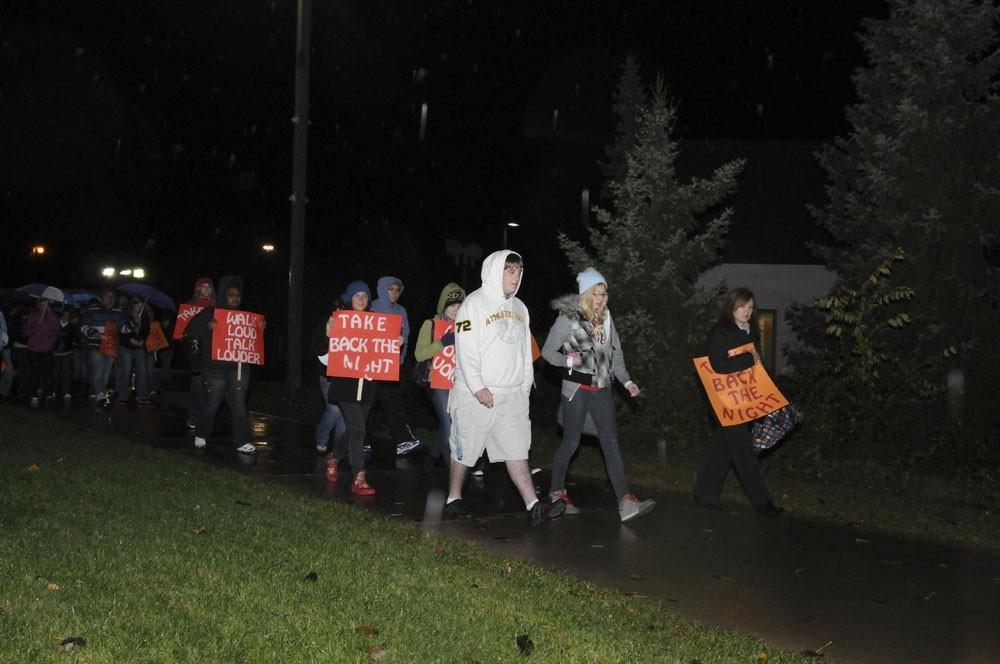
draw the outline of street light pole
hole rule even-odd
[[[308,200],[306,195],[307,181],[307,139],[308,123],[311,4],[313,0],[297,0],[297,33],[295,67],[295,86],[293,128],[293,189],[290,199],[292,203],[289,272],[288,360],[286,378],[292,399],[298,399],[301,388],[301,364],[305,215]]]
[[[519,223],[513,220],[507,220],[503,226],[503,235],[502,248],[507,250],[508,246],[508,228],[519,228]]]

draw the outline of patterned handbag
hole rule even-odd
[[[762,451],[769,449],[775,445],[800,423],[804,420],[803,410],[791,402],[788,405],[772,412],[761,418],[754,421],[752,427],[752,445],[755,450]]]

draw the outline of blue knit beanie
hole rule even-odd
[[[577,281],[579,285],[579,294],[582,294],[595,285],[601,283],[607,284],[606,280],[602,274],[592,267],[589,267],[577,275]]]
[[[341,296],[341,300],[345,303],[349,303],[355,294],[362,292],[369,296],[369,300],[371,297],[371,293],[369,287],[364,281],[356,280],[348,284],[344,292]]]

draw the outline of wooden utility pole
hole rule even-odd
[[[312,0],[297,0],[297,36],[295,66],[295,91],[293,125],[293,190],[291,196],[291,226],[289,272],[288,362],[286,376],[291,398],[298,399],[301,391],[301,378],[304,252],[305,220],[307,202],[307,144],[309,96],[310,30]]]

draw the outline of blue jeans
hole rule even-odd
[[[137,348],[127,348],[123,346],[119,350],[119,357],[121,365],[118,382],[117,397],[120,402],[129,400],[130,377],[134,367],[136,377],[136,400],[145,400],[149,398],[149,393],[146,358],[147,352],[144,346]]]
[[[430,397],[438,419],[438,426],[434,434],[430,455],[443,458],[446,464],[450,464],[450,447],[449,443],[451,424],[451,416],[447,411],[447,407],[450,391],[445,389],[429,389]]]
[[[92,387],[94,395],[101,398],[107,390],[112,366],[115,359],[113,356],[104,355],[97,348],[92,348],[89,352]]]
[[[321,375],[318,380],[323,400],[325,404],[325,410],[315,429],[315,442],[317,447],[324,448],[328,447],[332,431],[335,441],[345,434],[347,427],[342,412],[336,403],[331,403],[328,399],[328,389],[329,381],[326,375]]]
[[[195,436],[207,440],[211,433],[216,413],[224,399],[231,411],[234,446],[238,447],[251,441],[251,435],[249,417],[246,405],[247,394],[250,381],[250,365],[243,365],[240,378],[237,379],[237,366],[213,367],[202,372],[201,377],[204,388],[205,402],[197,419]]]

